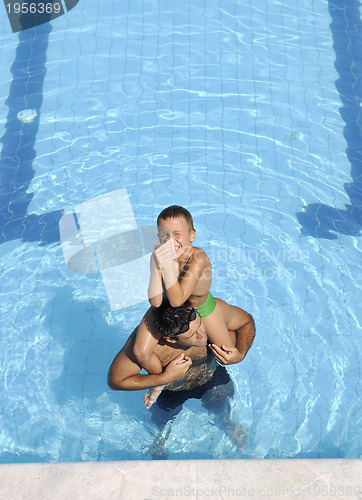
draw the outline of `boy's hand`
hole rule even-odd
[[[209,344],[209,348],[210,348],[216,360],[222,364],[225,365],[235,364],[240,362],[244,359],[245,355],[241,354],[239,350],[235,347],[228,347],[224,345],[220,347],[215,344]]]
[[[184,376],[188,370],[192,363],[191,358],[187,356],[183,353],[178,356],[167,365],[164,372],[169,380],[167,383],[171,382],[180,378]]]
[[[168,241],[162,244],[157,244],[154,251],[154,255],[157,267],[162,269],[165,265],[167,263],[173,260],[176,260],[176,254],[173,243],[173,240],[169,239]]]

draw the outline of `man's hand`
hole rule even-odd
[[[224,365],[228,365],[237,363],[241,362],[244,358],[246,354],[241,354],[236,347],[228,347],[224,345],[220,347],[215,344],[209,344],[209,347],[217,361]]]
[[[159,243],[155,246],[154,255],[157,267],[161,269],[170,261],[176,260],[176,253],[174,247],[173,239],[169,239],[169,240],[162,244]]]
[[[167,375],[168,383],[178,379],[184,376],[188,370],[192,363],[191,358],[187,356],[183,353],[178,356],[167,365],[164,371],[164,374]]]

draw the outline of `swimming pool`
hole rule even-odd
[[[360,2],[349,0],[344,3],[288,0],[282,1],[185,1],[105,2],[81,2],[69,13],[37,28],[12,35],[7,18],[1,22],[1,78],[2,192],[1,255],[2,268],[1,409],[1,462],[21,462],[150,459],[149,450],[157,431],[142,403],[142,393],[112,393],[106,386],[106,374],[111,361],[148,306],[144,301],[113,312],[101,274],[74,273],[67,269],[60,243],[59,222],[64,214],[91,200],[125,189],[138,227],[153,225],[160,210],[171,203],[182,204],[192,212],[197,230],[196,243],[207,251],[214,266],[213,294],[250,311],[257,323],[257,338],[244,363],[228,368],[237,392],[232,402],[232,416],[247,430],[248,440],[241,454],[196,399],[188,401],[173,423],[167,446],[169,458],[356,458],[361,456],[360,408],[361,386],[361,298],[361,193],[361,39]],[[17,119],[18,111],[35,108],[37,115],[29,124]]]

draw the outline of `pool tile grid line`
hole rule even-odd
[[[54,238],[56,238],[56,232],[54,232]],[[259,188],[261,184],[259,182]],[[293,216],[295,214],[295,210],[294,212]],[[49,240],[45,240],[48,242],[49,242]],[[220,48],[220,52],[221,54],[221,50]],[[137,146],[138,148],[138,144],[137,142]],[[261,191],[259,194],[261,195]],[[264,234],[264,230],[263,228],[263,232]],[[42,240],[41,240],[42,242],[44,241]],[[260,180],[261,182],[261,177]],[[93,318],[92,321],[93,323]],[[35,125],[35,124],[34,123],[34,125]],[[173,130],[173,129],[172,128],[172,130]],[[264,187],[264,186],[263,185],[263,187]],[[333,203],[332,202],[332,204],[333,204]],[[56,227],[56,224],[55,225]],[[20,226],[19,225],[19,227],[20,227]],[[211,230],[210,231],[211,233]],[[54,239],[54,241],[55,241],[55,240]],[[318,240],[317,239],[317,241],[318,241]],[[318,456],[319,456],[319,455],[318,454]]]
[[[333,45],[336,56],[335,67],[339,75],[336,85],[343,106],[339,109],[340,115],[345,123],[344,134],[347,144],[346,154],[351,165],[351,176],[353,181],[343,186],[352,203],[343,210],[319,203],[310,204],[304,207],[303,211],[296,214],[301,226],[301,234],[320,238],[337,239],[339,234],[359,236],[362,225],[361,169],[362,163],[362,151],[361,147],[362,135],[362,112],[361,108],[362,90],[361,82],[362,50],[362,22],[360,16],[361,3],[357,0],[345,0],[341,3],[337,0],[328,0],[329,13],[332,19],[330,26],[333,38]]]
[[[361,61],[360,49],[362,24],[359,14],[359,0],[345,0],[343,9],[333,0],[329,1],[329,11],[332,18],[331,28],[336,54],[336,68],[341,77],[335,82],[343,104],[341,115],[346,124],[345,135],[348,145],[347,153],[352,167],[351,174],[354,182],[344,186],[352,202],[343,210],[338,210],[319,203],[307,205],[302,212],[297,213],[297,217],[302,227],[302,234],[331,239],[337,237],[335,233],[358,235],[361,223],[360,208],[360,177],[361,151],[357,144],[361,140],[360,76],[358,72]],[[33,127],[27,127],[33,138],[26,147],[19,143],[14,149],[14,142],[18,134],[20,125],[14,114],[19,106],[17,95],[24,95],[26,107],[40,110],[41,102],[37,101],[36,96],[40,95],[45,72],[43,67],[42,78],[36,82],[30,72],[22,81],[18,74],[25,63],[31,70],[31,62],[39,64],[39,54],[46,53],[50,25],[42,25],[36,29],[20,32],[17,53],[12,69],[13,82],[20,83],[24,86],[24,92],[19,92],[19,88],[12,85],[8,101],[10,109],[6,127],[7,131],[2,139],[4,143],[2,158],[6,165],[9,175],[6,183],[16,188],[20,180],[23,184],[22,189],[5,189],[4,196],[10,196],[8,213],[1,224],[4,241],[17,238],[34,239],[35,233],[43,244],[58,240],[57,223],[61,215],[60,211],[39,216],[28,214],[26,209],[31,199],[25,193],[24,189],[28,187],[34,173],[32,168],[33,148],[38,127],[39,117],[34,121]],[[341,15],[343,28],[341,30]]]
[[[61,209],[39,215],[28,212],[28,207],[34,195],[27,192],[35,173],[33,165],[36,155],[34,147],[39,127],[40,113],[43,97],[43,86],[46,73],[45,65],[49,36],[52,29],[50,24],[46,23],[38,27],[19,32],[19,40],[14,61],[11,67],[12,79],[9,95],[6,102],[9,109],[5,127],[6,131],[0,140],[3,145],[1,152],[2,176],[0,188],[1,205],[7,209],[2,211],[0,219],[0,244],[12,240],[21,239],[25,241],[39,241],[41,245],[48,244],[59,240],[58,224],[62,213]],[[17,118],[17,113],[23,110],[36,110],[36,116],[32,122],[25,124]]]

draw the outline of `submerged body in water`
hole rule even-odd
[[[149,452],[156,458],[166,458],[165,444],[170,433],[170,427],[163,437],[165,425],[181,411],[183,403],[190,398],[200,399],[204,407],[215,414],[221,428],[225,430],[240,451],[247,437],[240,423],[232,421],[230,417],[231,408],[229,399],[235,393],[231,379],[223,366],[219,366],[216,360],[223,365],[238,363],[244,359],[252,344],[255,334],[255,327],[253,319],[249,314],[239,308],[237,326],[230,334],[235,346],[230,348],[207,344],[206,331],[201,317],[196,315],[194,320],[189,319],[193,309],[190,304],[184,304],[178,308],[171,308],[165,312],[159,308],[149,310],[138,327],[131,335],[112,363],[109,374],[109,385],[114,390],[138,390],[167,385],[154,405],[155,398],[152,390],[145,395],[145,405],[152,408],[152,417],[160,431]],[[189,328],[185,333],[177,334],[180,328],[176,327],[175,334],[163,335],[162,326],[156,333],[163,336],[154,349],[154,353],[160,360],[163,371],[159,374],[140,375],[141,367],[135,358],[133,350],[138,328],[147,328],[152,333],[156,329],[154,317],[156,315],[167,321],[167,315],[176,313],[185,312],[179,321],[180,325],[188,324]],[[227,323],[227,311],[230,306],[221,300],[217,299],[226,316]]]

